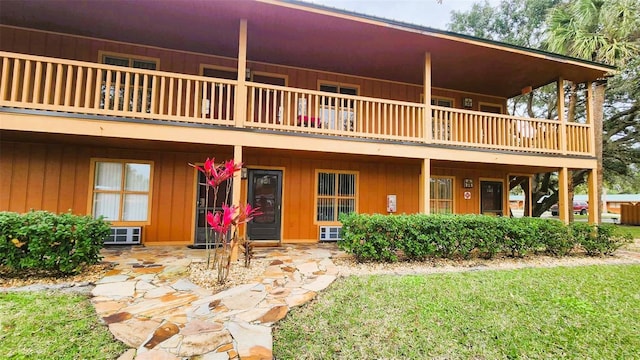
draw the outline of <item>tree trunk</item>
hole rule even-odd
[[[589,204],[590,211],[598,211],[602,214],[602,195],[603,173],[603,120],[604,114],[603,110],[605,98],[606,80],[601,80],[595,83],[593,98],[593,123],[595,139],[595,151],[597,162],[596,181],[597,189],[596,204]],[[600,215],[596,217],[600,220]]]

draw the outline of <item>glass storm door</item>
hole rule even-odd
[[[248,201],[252,207],[258,207],[262,215],[257,216],[247,224],[247,234],[250,240],[281,240],[281,213],[282,191],[282,171],[276,170],[254,170],[250,169],[248,175]]]
[[[206,206],[207,197],[206,194],[205,177],[202,172],[198,171],[198,180],[196,204],[195,245],[206,245],[206,234],[207,228],[210,232],[210,243],[213,245],[214,241],[215,232],[212,231],[210,227],[206,228],[206,216],[207,212],[220,211],[225,200],[225,195],[224,195],[227,184],[230,180],[226,181],[220,185],[220,189],[214,207],[214,193],[213,188],[209,187],[209,207]],[[230,200],[226,202],[228,204]]]
[[[503,214],[503,183],[498,181],[481,181],[480,183],[481,195],[480,193],[481,207],[481,214],[489,215],[502,216]]]

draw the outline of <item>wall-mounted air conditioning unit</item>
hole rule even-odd
[[[112,227],[110,235],[105,239],[104,243],[107,245],[123,245],[140,244],[141,240],[141,227]]]
[[[341,226],[320,226],[319,240],[322,241],[336,241],[341,240]]]

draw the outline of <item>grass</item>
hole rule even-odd
[[[100,324],[91,304],[86,296],[40,292],[32,293],[10,293],[0,294],[0,358],[21,359],[115,359],[126,350],[126,346],[114,339],[106,327]]]
[[[639,359],[640,349],[640,265],[606,266],[471,272],[417,276],[367,276],[342,279],[333,285],[315,301],[304,307],[293,310],[274,330],[274,354],[279,359],[324,359],[328,358],[359,359],[387,358],[410,359]]]
[[[640,226],[624,225],[620,225],[617,227],[626,232],[630,232],[634,239],[640,239]]]

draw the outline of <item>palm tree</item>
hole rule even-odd
[[[626,62],[640,55],[640,0],[571,0],[556,7],[550,11],[547,21],[548,26],[546,40],[548,50],[593,61],[601,62],[623,67]],[[601,210],[602,174],[603,109],[606,79],[602,79],[594,85],[593,123],[595,134],[595,148],[597,160],[597,205],[591,208]],[[576,96],[570,96],[569,110],[575,107]],[[568,202],[572,202],[572,193]]]

